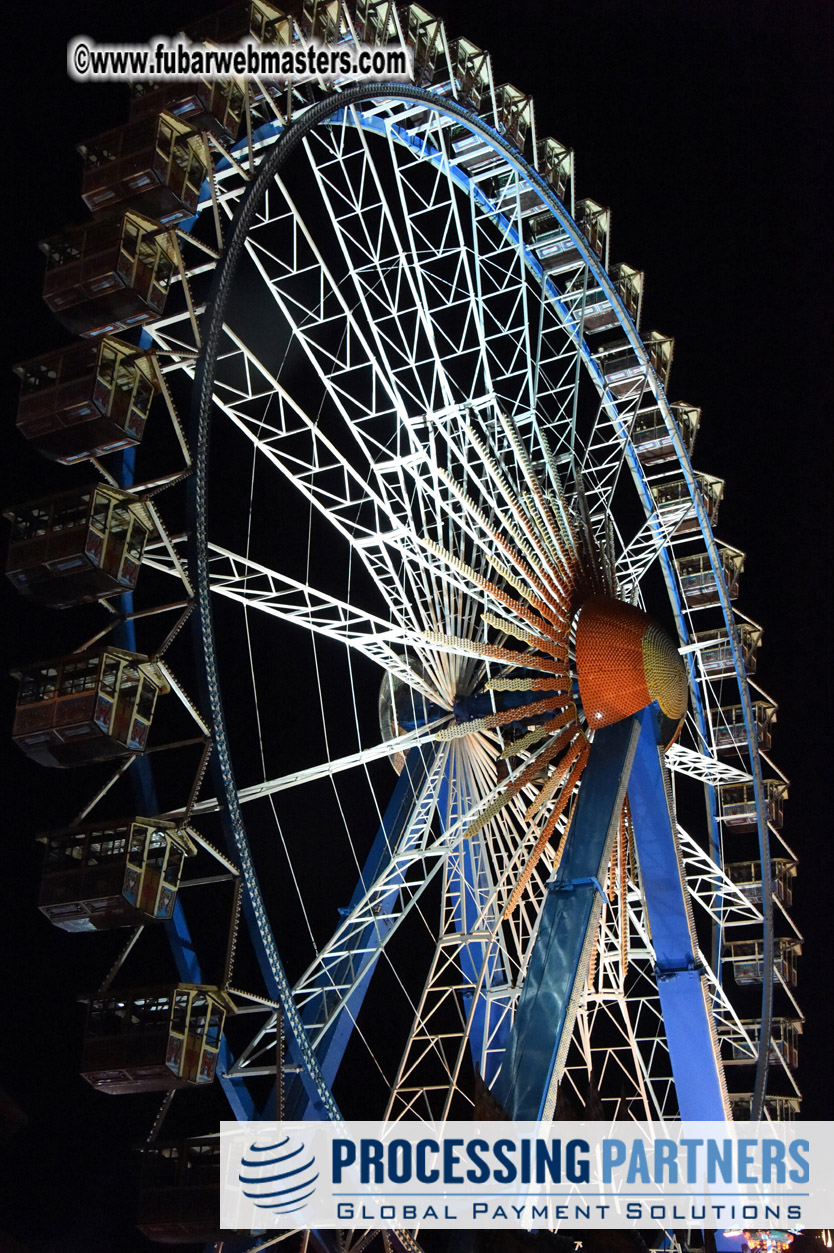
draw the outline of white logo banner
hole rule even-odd
[[[506,1122],[433,1124],[408,1122],[221,1123],[221,1226],[228,1230],[365,1227],[410,1228],[607,1228],[684,1226],[711,1229],[834,1226],[834,1125],[827,1123],[540,1123]]]

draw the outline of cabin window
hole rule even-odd
[[[25,705],[52,699],[57,692],[57,667],[45,667],[39,671],[29,672],[23,675],[18,700],[18,705]]]

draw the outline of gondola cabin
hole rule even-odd
[[[677,460],[678,452],[674,438],[658,406],[652,405],[638,410],[631,432],[631,440],[638,459],[644,467],[668,460]],[[692,454],[700,420],[700,409],[687,404],[679,403],[671,406],[671,412],[677,426],[680,440],[688,453]]]
[[[68,767],[144,751],[158,695],[170,689],[159,665],[142,655],[108,647],[12,671],[20,682],[12,735],[21,750],[36,762],[49,766]]]
[[[4,515],[12,525],[5,573],[18,591],[37,603],[52,607],[65,607],[134,590],[146,541],[154,528],[144,504],[126,492],[100,484],[6,509]]]
[[[617,399],[623,401],[639,401],[645,395],[650,394],[645,364],[629,340],[621,339],[606,345],[598,354],[597,358],[606,386]]]
[[[746,861],[725,863],[725,872],[749,902],[758,905],[762,903],[763,886],[760,861]],[[792,903],[792,884],[797,872],[797,862],[791,858],[771,858],[771,877],[770,892],[776,901],[788,909]]]
[[[694,633],[693,640],[698,645],[698,654],[701,668],[706,676],[713,678],[735,674],[735,661],[733,647],[726,626]],[[756,670],[758,649],[761,645],[763,632],[761,627],[751,621],[741,620],[734,625],[735,646],[747,675],[753,675]]]
[[[259,43],[266,44],[276,43],[276,29],[286,21],[286,7],[279,8],[263,0],[237,0],[234,4],[227,5],[187,24],[184,31],[191,43],[235,44],[250,37]]]
[[[576,202],[575,220],[590,244],[593,250],[607,268],[608,260],[608,245],[611,223],[611,209],[601,205],[589,198],[585,198]]]
[[[771,1020],[771,1043],[768,1055],[768,1066],[784,1066],[794,1070],[798,1064],[798,1040],[802,1032],[802,1019],[777,1017]],[[750,1064],[749,1052],[734,1040],[731,1044],[731,1055],[725,1060],[730,1064],[739,1063]],[[757,1044],[761,1028],[760,1020],[741,1020],[752,1041]]]
[[[151,1241],[170,1244],[212,1242],[219,1239],[220,1141],[216,1135],[173,1144],[155,1145],[142,1151],[142,1180],[138,1228]]]
[[[588,289],[582,293],[581,302],[574,307],[584,333],[595,334],[620,326],[620,314],[608,297],[607,290],[595,287],[592,279]],[[625,264],[620,264],[610,268],[610,274],[618,294],[627,311],[639,328],[644,274]]]
[[[438,86],[438,80],[448,79],[448,69],[449,49],[444,22],[419,5],[410,3],[405,11],[404,32],[408,46],[412,49],[414,66],[414,82],[421,87]]]
[[[537,142],[537,168],[553,190],[558,198],[567,205],[571,204],[570,189],[574,168],[573,151],[549,135]]]
[[[551,213],[547,212],[530,220],[531,246],[544,274],[559,274],[566,270],[577,267],[581,262],[582,254],[579,246],[572,234],[555,219]]]
[[[22,381],[16,427],[39,453],[65,465],[132,447],[141,442],[151,403],[160,387],[153,355],[115,338],[107,337],[95,343],[83,340],[72,346],[22,363],[14,369]]]
[[[721,605],[721,590],[708,552],[699,552],[676,560],[683,600],[688,608],[696,609]],[[734,600],[738,594],[739,579],[744,567],[745,554],[727,544],[719,544],[717,550],[721,571],[729,599]]]
[[[716,523],[720,504],[723,498],[724,483],[722,479],[700,472],[694,472],[694,489],[686,479],[671,475],[651,483],[650,488],[656,509],[665,526],[674,525],[674,534],[678,536],[700,530],[701,525],[694,493],[698,495],[705,514],[711,525]]]
[[[112,1094],[170,1090],[190,1086],[207,1086],[213,1082],[225,1019],[235,1008],[228,994],[217,988],[183,983],[172,987],[114,993],[89,999],[81,1068],[82,1077],[98,1090]]]
[[[47,266],[44,284],[44,299],[59,321],[74,335],[95,337],[127,329],[159,316],[164,309],[169,281],[178,261],[173,234],[155,221],[131,210],[116,219],[95,221],[79,227],[71,227],[41,243]]]
[[[800,1117],[801,1101],[801,1096],[795,1095],[775,1095],[768,1093],[764,1099],[764,1113],[762,1117],[772,1121],[781,1122],[792,1121]],[[750,1121],[753,1102],[753,1093],[737,1094],[731,1093],[729,1097],[734,1121]]]
[[[622,339],[606,345],[597,356],[607,387],[616,398],[623,401],[641,400],[651,394],[645,367],[642,358],[628,339]],[[663,386],[667,385],[673,356],[674,339],[655,331],[651,331],[642,337],[649,361]]]
[[[645,277],[644,273],[624,263],[619,263],[610,267],[610,273],[618,293],[629,315],[639,330],[642,311],[642,300]],[[602,327],[598,329],[607,329]]]
[[[740,828],[757,825],[758,817],[755,789],[753,782],[720,784],[717,790],[720,802],[721,818],[726,828]],[[778,830],[783,827],[784,805],[788,795],[788,783],[781,779],[764,779],[762,783],[767,823]]]
[[[765,960],[764,941],[760,939],[728,941],[724,947],[724,961],[732,965],[735,982],[741,986],[762,984],[765,976]],[[797,962],[802,950],[802,940],[795,936],[781,936],[774,939],[774,963],[770,974],[774,983],[781,982],[790,987],[795,987],[797,980]]]
[[[40,911],[56,926],[68,932],[94,931],[172,918],[184,859],[198,851],[188,829],[160,819],[136,817],[121,824],[102,824],[80,827],[39,837],[46,847],[39,903]]]
[[[158,116],[164,110],[196,132],[206,132],[226,145],[237,140],[246,107],[244,90],[250,90],[250,105],[264,99],[260,83],[233,78],[218,79],[207,75],[206,79],[193,81],[137,82],[131,84],[131,121]],[[293,39],[292,21],[284,10],[262,0],[243,1],[224,8],[188,25],[184,33],[193,44],[238,44],[249,38],[262,44],[291,43]]]
[[[643,336],[643,341],[648,353],[652,365],[663,387],[667,388],[674,352],[674,338],[657,331],[650,331]]]
[[[212,1135],[166,1144],[155,1144],[142,1150],[142,1174],[138,1228],[149,1239],[155,1242],[169,1244],[214,1243],[233,1233],[221,1231],[219,1223],[220,1197],[220,1136]]]
[[[77,148],[83,159],[82,197],[93,214],[111,211],[118,205],[129,205],[166,226],[190,217],[195,213],[207,171],[205,147],[200,136],[172,114],[163,113],[144,118],[85,141]]]
[[[739,749],[743,751],[748,747],[747,732],[743,705],[734,705],[716,710],[713,735],[716,752],[730,751]],[[756,742],[759,749],[767,751],[771,748],[772,733],[771,728],[777,717],[778,706],[770,700],[757,700],[752,702],[753,724],[755,728]]]
[[[164,111],[173,115],[193,131],[210,133],[224,144],[234,143],[237,138],[245,110],[245,97],[242,83],[234,79],[214,79],[191,81],[137,82],[131,84],[130,122],[157,116]]]

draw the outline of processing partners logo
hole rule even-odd
[[[315,1185],[319,1178],[315,1156],[298,1136],[263,1137],[250,1143],[241,1158],[238,1178],[242,1194],[256,1209],[269,1211],[278,1216],[292,1215],[304,1209],[315,1192]]]
[[[676,1123],[370,1122],[221,1123],[221,1228],[260,1232],[292,1225],[325,1230],[345,1227],[469,1229],[610,1229],[689,1226],[716,1229],[826,1228],[834,1225],[834,1123],[729,1123],[716,1121]]]

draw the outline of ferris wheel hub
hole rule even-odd
[[[596,595],[586,600],[580,609],[576,626],[576,667],[580,698],[591,731],[613,724],[654,702],[658,704],[661,714],[660,734],[665,747],[675,739],[687,709],[688,691],[686,672],[682,659],[669,635],[644,611],[610,596]]]

